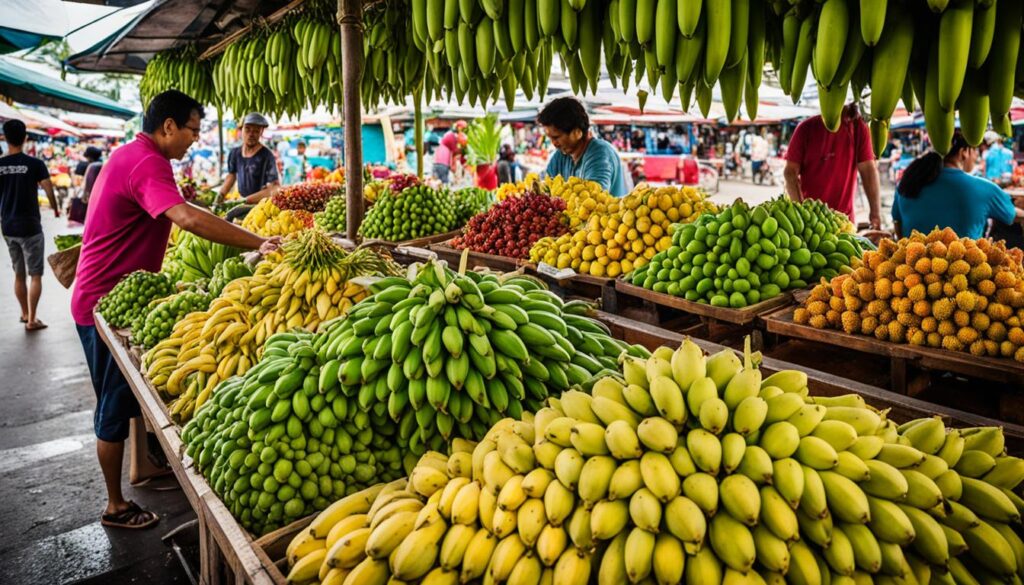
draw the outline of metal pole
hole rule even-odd
[[[422,180],[424,176],[424,123],[422,103],[422,85],[414,93],[415,104],[414,107],[414,132],[415,146],[417,165],[417,176]]]
[[[347,237],[356,242],[359,228],[364,216],[361,134],[361,79],[363,71],[363,47],[362,0],[338,0],[338,19],[341,31],[342,49],[343,103],[344,142],[346,165],[347,203]]]

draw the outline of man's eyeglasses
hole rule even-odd
[[[200,127],[195,127],[187,125],[183,127],[186,128],[192,131],[193,135],[197,137],[200,135],[201,129]]]

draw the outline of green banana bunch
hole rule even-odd
[[[408,279],[391,278],[371,286],[372,296],[354,307],[348,318],[327,326],[321,355],[327,375],[337,379],[344,395],[356,398],[361,409],[384,408],[398,424],[400,441],[415,455],[427,449],[440,449],[452,437],[479,437],[504,414],[519,417],[522,412],[536,410],[552,390],[562,390],[583,383],[604,369],[616,369],[619,355],[631,348],[609,336],[605,327],[586,316],[587,306],[577,303],[565,303],[533,279],[521,276],[505,278],[473,272],[455,273],[434,262],[412,267]]]

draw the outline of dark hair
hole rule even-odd
[[[143,122],[143,131],[147,133],[154,133],[170,117],[180,129],[186,126],[194,111],[202,119],[205,113],[202,104],[185,93],[175,90],[168,90],[159,94],[152,99],[146,109]]]
[[[899,195],[909,198],[916,198],[924,188],[936,180],[940,175],[946,160],[950,160],[957,156],[964,149],[971,148],[960,132],[955,131],[949,152],[944,156],[933,150],[919,156],[905,169],[897,188]]]
[[[12,146],[16,147],[20,147],[25,143],[27,132],[25,124],[20,120],[13,119],[6,121],[3,125],[3,132],[7,143]]]
[[[94,162],[99,160],[102,155],[102,150],[94,146],[90,146],[86,148],[84,153],[84,157],[89,160]]]
[[[553,126],[562,132],[567,133],[579,128],[584,134],[589,128],[589,117],[582,103],[574,97],[561,97],[553,100],[538,113],[537,122],[545,126]]]

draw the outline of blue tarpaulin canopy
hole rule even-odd
[[[52,107],[70,111],[115,116],[127,119],[135,116],[138,112],[127,108],[108,98],[18,64],[15,60],[5,57],[0,57],[0,94],[17,102],[26,104]]]

